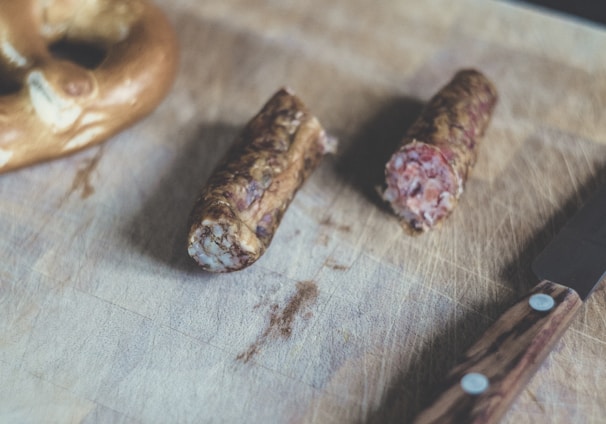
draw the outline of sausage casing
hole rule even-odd
[[[282,88],[267,102],[261,110],[245,127],[223,161],[213,173],[195,205],[190,216],[188,244],[188,254],[205,270],[213,272],[228,272],[242,269],[256,261],[268,247],[285,211],[299,188],[318,165],[325,154],[336,150],[336,141],[327,135],[320,123],[291,91]]]
[[[404,225],[414,231],[425,231],[437,225],[452,212],[463,190],[466,179],[477,158],[478,143],[487,128],[492,112],[497,101],[497,92],[492,83],[478,71],[470,69],[461,71],[428,102],[420,116],[407,132],[398,150],[392,155],[385,168],[386,186],[383,197],[402,220]]]

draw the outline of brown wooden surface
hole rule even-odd
[[[430,405],[415,418],[415,424],[443,423],[461,424],[468,423],[483,424],[498,423],[510,407],[512,402],[526,386],[529,381],[567,329],[578,310],[583,304],[578,294],[572,289],[547,281],[542,281],[504,313],[479,339],[464,355],[460,363],[455,366],[441,384],[440,393]],[[462,380],[468,373],[479,373],[487,378],[488,384],[487,390],[479,394],[467,393],[462,386]],[[530,297],[538,293],[549,295],[554,301],[554,307],[547,311],[536,311],[529,304]]]
[[[305,2],[246,0],[214,1],[158,1],[176,27],[182,46],[181,70],[171,95],[151,117],[99,147],[69,158],[0,176],[0,420],[7,422],[182,422],[369,423],[406,422],[431,401],[438,384],[456,360],[508,306],[537,282],[530,271],[531,260],[598,184],[606,182],[606,36],[605,31],[500,2],[431,0],[427,2],[342,0]],[[341,139],[341,154],[324,162],[295,198],[266,254],[252,268],[229,275],[210,275],[195,268],[185,250],[186,220],[201,185],[242,126],[280,85],[290,85],[328,129]],[[480,68],[496,84],[501,99],[460,204],[441,229],[417,238],[404,235],[393,218],[375,201],[374,182],[389,152],[425,101],[462,66]],[[606,415],[606,288],[602,285],[592,296],[504,419],[504,423],[599,423]]]

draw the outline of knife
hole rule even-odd
[[[497,423],[537,370],[571,322],[573,317],[593,290],[606,275],[606,186],[604,186],[573,216],[533,262],[532,269],[541,282],[499,318],[464,355],[460,363],[451,369],[436,400],[416,417],[415,424],[438,423]]]

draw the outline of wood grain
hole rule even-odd
[[[575,290],[544,280],[501,316],[464,355],[460,363],[451,370],[437,399],[414,420],[416,424],[435,423],[498,423],[513,401],[524,388],[570,324],[573,318],[583,303]],[[462,378],[471,373],[479,373],[488,379],[488,388],[480,394],[470,394],[463,389]],[[545,294],[554,299],[555,306],[547,311],[537,311],[530,307],[529,300],[535,294]]]
[[[430,403],[446,373],[500,314],[531,287],[530,262],[595,188],[606,181],[606,36],[605,31],[502,2],[430,0],[426,2],[345,0],[300,2],[263,0],[157,0],[177,30],[182,49],[180,73],[169,97],[149,118],[98,148],[0,177],[0,415],[0,422],[100,423],[233,422],[270,423],[408,423]],[[201,186],[249,118],[281,86],[291,86],[340,143],[340,154],[325,160],[296,195],[264,257],[248,269],[232,275],[210,275],[199,270],[186,253],[187,219]],[[460,204],[440,229],[420,237],[407,237],[376,197],[371,180],[418,113],[421,107],[459,68],[477,67],[494,82],[501,96]],[[502,421],[506,423],[601,423],[606,412],[606,290],[599,287]],[[257,346],[247,362],[237,358]]]

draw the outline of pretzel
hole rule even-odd
[[[145,0],[0,0],[0,173],[68,154],[103,141],[151,112],[167,94],[176,74],[178,50],[175,34],[161,10]],[[97,49],[104,54],[100,63],[79,64],[51,53],[52,47],[63,44],[73,46],[86,46],[82,61]]]

